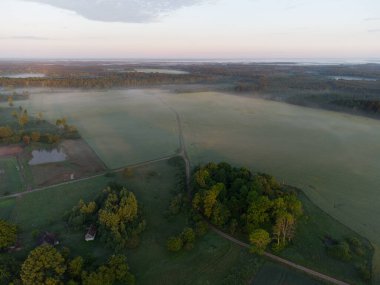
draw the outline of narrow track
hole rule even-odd
[[[264,256],[274,261],[303,272],[316,278],[321,280],[326,281],[332,284],[341,285],[350,285],[347,283],[339,280],[324,274],[295,263],[280,257],[264,251]],[[175,113],[178,125],[179,133],[180,149],[179,156],[181,156],[185,162],[186,172],[186,187],[190,197],[192,196],[190,184],[191,175],[191,171],[190,162],[187,154],[185,141],[184,139],[181,119],[177,111],[170,107],[169,108]],[[250,248],[250,245],[235,238],[231,236],[220,230],[207,221],[206,221],[211,229],[220,236],[242,247],[246,248]]]
[[[175,114],[178,126],[179,138],[179,149],[178,154],[174,154],[172,155],[127,166],[111,170],[105,171],[96,175],[57,184],[50,186],[38,188],[29,191],[21,192],[14,194],[0,197],[0,200],[4,199],[15,198],[32,193],[46,190],[56,188],[63,185],[68,185],[102,176],[109,172],[117,173],[123,171],[126,167],[131,168],[135,168],[147,165],[153,163],[168,160],[174,157],[181,156],[185,163],[186,183],[186,189],[190,197],[192,196],[190,184],[191,176],[191,165],[186,148],[181,119],[177,111],[163,102]],[[350,285],[347,283],[308,268],[267,252],[264,252],[264,256],[273,261],[277,262],[305,273],[321,280],[326,281],[332,284],[341,285]],[[211,229],[220,236],[244,248],[249,248],[250,245],[235,238],[227,234],[214,226],[207,221]]]

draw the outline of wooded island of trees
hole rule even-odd
[[[303,213],[302,204],[295,193],[282,186],[270,175],[258,173],[254,174],[246,168],[236,168],[226,163],[210,163],[196,170],[193,181],[194,187],[194,196],[192,200],[192,206],[214,225],[227,231],[232,234],[245,234],[250,240],[253,252],[262,253],[269,244],[274,251],[278,251],[284,248],[294,237],[297,221]]]

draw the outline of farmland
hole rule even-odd
[[[22,255],[34,246],[32,232],[39,231],[52,231],[59,234],[61,244],[70,248],[72,254],[89,255],[99,263],[110,253],[98,240],[93,243],[86,243],[83,238],[83,233],[68,231],[63,220],[63,214],[77,203],[79,199],[92,200],[108,182],[115,180],[126,184],[128,188],[134,191],[143,206],[147,217],[148,229],[144,232],[141,244],[138,248],[127,251],[128,261],[140,284],[176,284],[185,280],[183,284],[204,284],[208,282],[212,284],[224,282],[225,277],[235,279],[241,275],[239,268],[233,267],[239,264],[250,264],[243,275],[247,280],[252,276],[262,262],[259,258],[250,255],[243,249],[210,232],[189,252],[171,253],[166,250],[166,240],[168,236],[181,230],[186,224],[186,216],[181,215],[169,220],[165,214],[173,192],[178,191],[179,170],[165,161],[138,168],[133,170],[133,177],[126,179],[121,176],[110,178],[100,177],[63,186],[49,188],[43,191],[29,194],[17,199],[0,200],[0,218],[7,218],[20,225],[22,235],[23,251],[18,254]]]
[[[178,150],[177,121],[170,107],[176,110],[180,115],[190,158],[193,165],[210,161],[229,161],[237,165],[244,165],[258,171],[263,171],[274,174],[279,180],[303,189],[309,198],[326,212],[346,225],[370,239],[375,248],[380,244],[380,235],[377,231],[378,208],[379,202],[376,188],[379,182],[377,170],[380,169],[378,144],[380,127],[376,120],[327,111],[310,109],[257,99],[212,92],[194,93],[177,93],[162,89],[93,91],[63,90],[52,91],[40,89],[34,93],[32,88],[30,100],[16,102],[34,113],[42,111],[45,117],[51,121],[65,114],[70,122],[78,127],[80,133],[109,168],[116,168],[173,154]],[[378,255],[375,255],[374,264],[375,274],[378,270]]]
[[[19,169],[20,168],[16,158],[12,157],[2,158],[0,156],[0,196],[4,195],[8,195],[14,193],[19,192],[23,190],[23,184],[21,175]]]

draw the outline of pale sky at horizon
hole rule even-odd
[[[287,58],[380,58],[380,0],[204,0],[20,0],[0,0],[0,58],[254,58],[258,59]]]

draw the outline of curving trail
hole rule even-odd
[[[339,285],[350,285],[347,283],[339,280],[324,274],[295,263],[280,257],[264,251],[264,256],[274,261],[295,269],[301,271],[318,279],[329,282],[329,283]],[[186,172],[186,189],[188,192],[190,197],[192,196],[190,184],[191,176],[191,172],[190,161],[187,154],[185,142],[183,132],[181,119],[177,111],[171,107],[167,106],[175,113],[178,125],[179,133],[179,137],[180,147],[179,156],[181,156],[185,162]],[[211,229],[220,236],[238,245],[246,248],[250,248],[250,245],[235,238],[231,236],[220,230],[210,223],[206,221]]]
[[[91,176],[73,180],[49,186],[38,188],[32,190],[0,197],[0,200],[5,199],[22,197],[21,196],[36,192],[56,188],[63,185],[73,184],[77,182],[91,179],[105,175],[107,172],[111,172],[115,173],[123,171],[126,167],[135,168],[147,165],[153,163],[168,160],[174,157],[180,156],[185,161],[186,183],[186,190],[191,198],[192,194],[191,189],[191,165],[186,148],[181,119],[177,111],[170,106],[163,102],[175,114],[178,126],[179,138],[179,150],[177,154],[146,161],[107,171]],[[274,261],[295,269],[332,284],[341,285],[349,285],[349,284],[324,274],[318,272],[267,252],[262,255]],[[229,235],[217,228],[207,221],[206,221],[211,229],[220,236],[244,248],[250,248],[250,245],[235,238]]]
[[[110,172],[115,173],[123,171],[126,168],[136,168],[150,164],[171,159],[171,158],[179,156],[177,155],[179,154],[174,154],[172,155],[163,157],[134,164],[119,168],[106,171],[104,171],[95,175],[90,176],[76,179],[44,187],[35,188],[31,190],[16,193],[0,197],[0,200],[3,200],[11,198],[16,198],[32,193],[51,189],[56,188],[60,186],[72,184],[82,181],[90,180],[91,179],[102,176]]]

